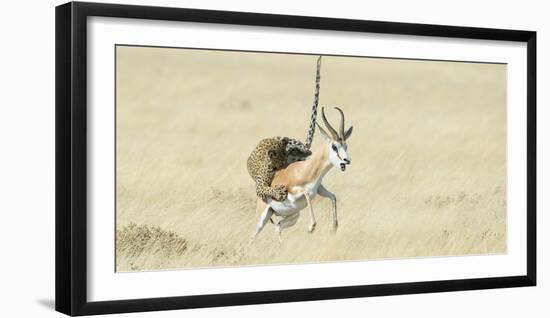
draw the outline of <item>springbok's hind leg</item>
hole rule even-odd
[[[297,221],[299,217],[300,213],[300,212],[295,213],[295,214],[285,217],[278,221],[276,225],[276,231],[278,235],[279,241],[281,244],[282,242],[282,230],[289,227],[293,226]]]
[[[320,185],[318,189],[318,193],[320,196],[325,197],[330,199],[332,203],[332,218],[333,222],[332,227],[333,231],[336,231],[338,227],[337,211],[336,200],[336,196],[325,188],[323,185]]]
[[[256,228],[250,241],[251,244],[257,236],[261,231],[269,220],[271,218],[273,211],[269,205],[267,205],[260,215]]]

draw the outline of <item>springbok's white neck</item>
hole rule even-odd
[[[325,145],[318,150],[323,153],[323,160],[321,164],[321,172],[318,179],[322,180],[322,179],[333,167],[332,163],[330,161],[329,156],[329,152],[328,147]]]

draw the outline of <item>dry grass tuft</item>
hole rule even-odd
[[[142,258],[145,254],[149,258],[158,258],[167,260],[179,257],[187,250],[188,246],[187,240],[181,237],[174,232],[161,229],[159,226],[138,225],[132,223],[120,230],[117,230],[116,240],[117,260],[117,269],[119,266],[119,261],[124,260],[135,260],[129,262],[133,270],[138,270],[141,268],[135,264],[137,259]]]

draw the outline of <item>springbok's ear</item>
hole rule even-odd
[[[353,126],[349,126],[351,127],[344,133],[344,140],[347,140],[350,136],[351,135],[353,130]]]
[[[326,139],[330,141],[331,140],[332,140],[331,138],[325,130],[317,123],[316,124],[319,129],[319,130]]]

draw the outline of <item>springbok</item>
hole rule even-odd
[[[310,218],[309,233],[315,229],[316,223],[311,201],[317,194],[332,201],[332,230],[336,230],[338,226],[336,200],[336,196],[325,188],[322,184],[323,178],[332,167],[337,167],[344,171],[351,162],[346,141],[351,136],[353,125],[345,131],[344,125],[345,121],[343,112],[340,108],[334,107],[341,115],[339,133],[334,129],[327,120],[323,106],[322,111],[322,118],[327,129],[328,133],[318,124],[319,129],[325,138],[326,143],[313,151],[311,156],[306,160],[293,163],[276,172],[271,185],[284,185],[289,193],[285,201],[276,201],[268,198],[266,202],[258,198],[257,202],[256,213],[259,219],[252,237],[252,242],[271,218],[273,214],[282,218],[275,224],[279,239],[282,243],[281,231],[295,224],[302,210],[309,205]]]

